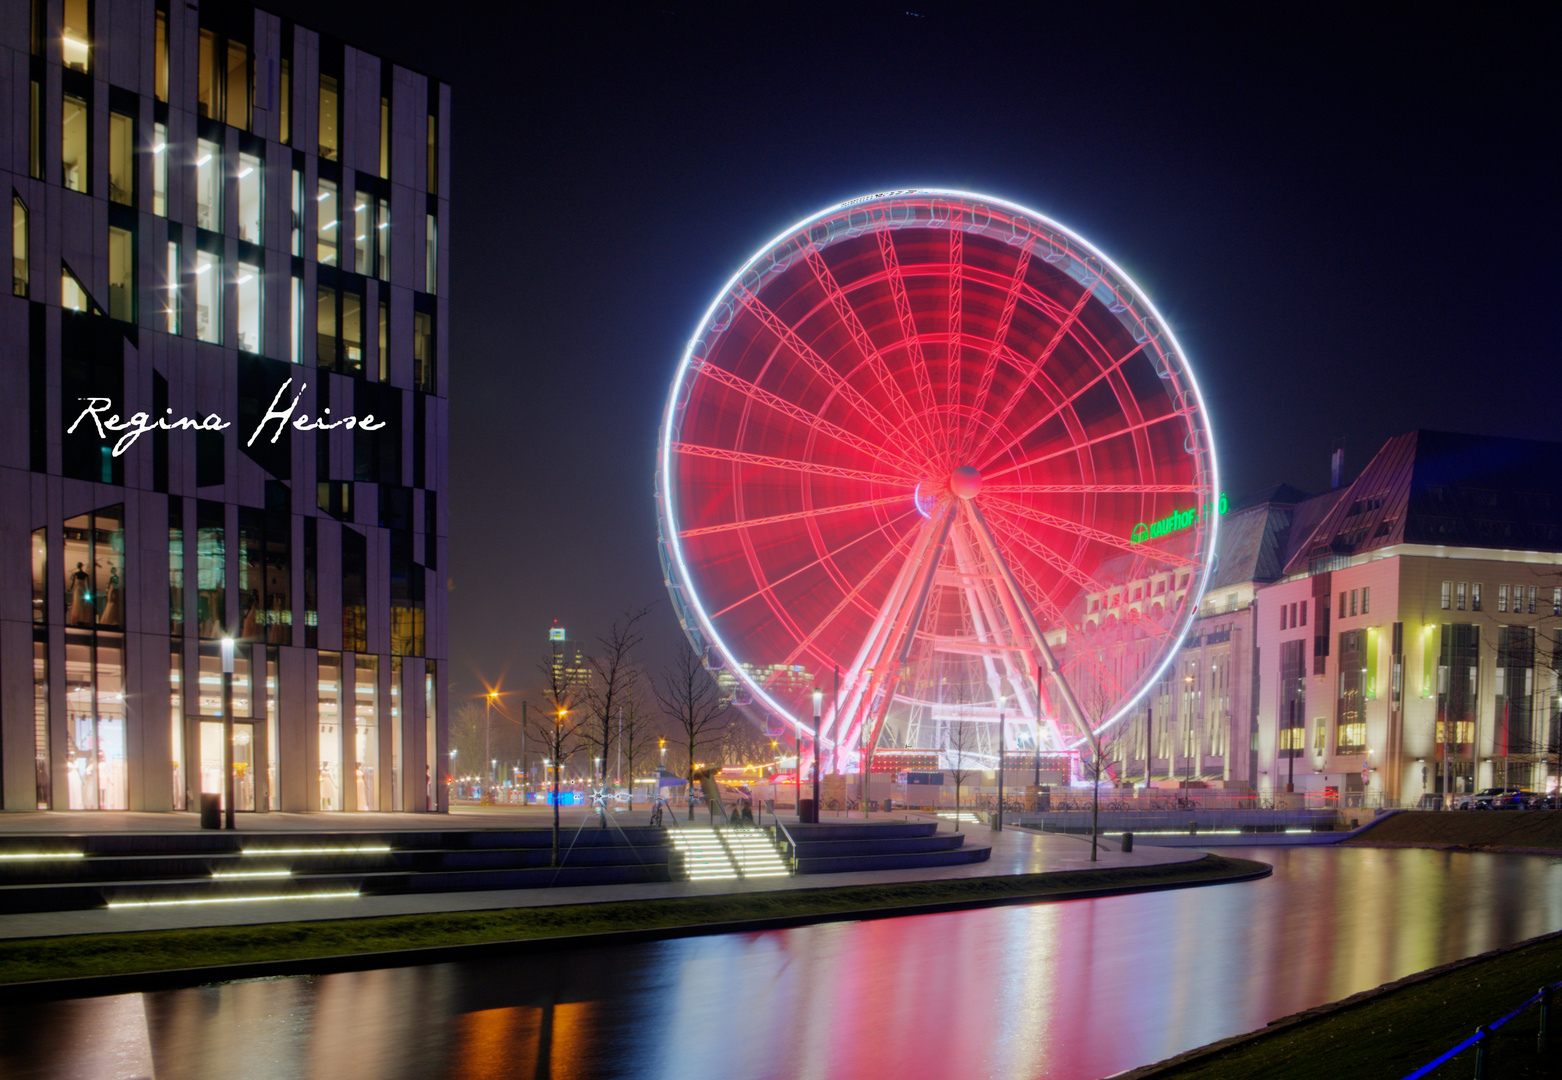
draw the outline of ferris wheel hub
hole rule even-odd
[[[974,498],[981,490],[983,483],[983,479],[979,470],[973,466],[966,465],[957,468],[950,474],[949,487],[952,494],[959,498],[968,500]]]

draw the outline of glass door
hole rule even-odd
[[[235,720],[233,726],[233,750],[235,811],[251,812],[263,805],[267,794],[265,774],[256,764],[265,759],[265,724],[247,720]],[[202,717],[195,721],[199,726],[199,762],[200,792],[217,794],[225,801],[223,778],[223,723]],[[197,799],[191,809],[199,809],[199,803]]]

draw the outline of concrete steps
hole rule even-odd
[[[786,827],[795,847],[791,852],[798,874],[903,869],[966,864],[987,861],[992,850],[988,847],[966,846],[967,835],[960,833],[939,833],[937,824],[930,822],[863,822],[859,823],[798,825]]]

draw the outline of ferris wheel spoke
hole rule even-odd
[[[884,436],[887,441],[894,442],[897,438],[893,420],[888,417],[830,365],[783,320],[753,293],[740,289],[737,295],[745,308],[755,315],[763,325],[781,340],[819,379],[827,384]]]
[[[1173,420],[1186,420],[1195,414],[1190,408],[1168,412],[1133,424],[1129,424],[1098,436],[1072,443],[1066,447],[996,469],[990,472],[985,468],[980,469],[985,479],[989,479],[1036,466],[1068,454],[1081,452],[1091,447],[1146,430],[1153,426]]]
[[[855,309],[817,249],[810,249],[806,258],[815,280],[828,297],[842,325],[849,333],[885,396],[897,414],[901,424],[908,429],[916,429],[925,440],[929,434],[922,418],[895,379],[882,355],[872,341]]]
[[[990,516],[989,523],[996,531],[1002,533],[1011,541],[1020,545],[1045,562],[1058,573],[1088,592],[1105,592],[1105,587],[1091,575],[1081,570],[1072,562],[1020,528],[1002,517],[1000,508],[989,507],[994,513]]]
[[[998,414],[992,420],[982,441],[974,447],[969,458],[978,459],[993,439],[1003,428],[1011,414],[1025,396],[1024,392],[1046,365],[1056,349],[1068,335],[1093,294],[1089,289],[1085,289],[1074,306],[1058,326],[1045,347],[1021,377],[1013,393],[1009,394]]]
[[[902,486],[915,484],[917,480],[907,475],[877,473],[814,462],[809,462],[679,442],[670,444],[671,451],[684,455],[810,474]]]
[[[1040,494],[1192,494],[1202,489],[1192,484],[1065,484],[1039,483],[1033,484],[983,485],[982,495],[1006,497]]]
[[[948,301],[948,350],[946,406],[952,410],[951,417],[959,416],[961,401],[962,357],[963,251],[963,231],[952,227],[949,231]],[[964,440],[964,431],[955,431],[958,440]]]
[[[1013,502],[1002,502],[993,507],[1013,516],[1075,535],[1090,541],[1146,558],[1150,562],[1157,561],[1153,557],[1176,566],[1194,566],[1193,560],[1152,546],[1145,542],[1135,543],[1131,538],[1122,538],[1084,524]]]
[[[883,532],[883,528],[862,532],[848,541],[819,555],[809,562],[773,581],[768,581],[742,598],[733,602],[710,616],[713,620],[762,595],[782,584],[837,557],[851,548]],[[909,531],[899,540],[895,541],[890,550],[880,562],[856,588],[860,589],[877,574],[882,567],[902,544],[913,534]],[[884,525],[885,529],[916,511],[910,510],[890,518]],[[788,666],[794,661],[788,660]]]
[[[886,270],[896,311],[922,407],[922,417],[930,421],[938,415],[929,374],[899,260],[894,245],[892,231],[882,230],[878,235],[881,258]],[[947,431],[939,424],[940,449],[948,453]]]
[[[891,496],[823,507],[816,507],[758,518],[744,519],[720,524],[687,529],[680,533],[680,538],[689,538],[821,517],[830,514],[876,508],[899,502],[904,503],[910,498],[907,494]]]
[[[893,444],[876,444],[804,408],[759,387],[753,383],[723,368],[701,361],[696,361],[690,366],[700,377],[710,379],[807,426],[817,432],[875,458],[892,457],[913,474],[919,474],[924,470],[893,448]]]
[[[986,358],[974,401],[973,415],[980,417],[984,414],[988,397],[1003,347],[1016,310],[1021,288],[1025,280],[1034,243],[1034,237],[1022,246],[1005,298],[997,328],[992,337],[992,343]],[[962,450],[962,458],[968,453],[970,448],[968,443]],[[975,434],[974,430],[968,433],[968,438]]]

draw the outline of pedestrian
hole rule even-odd
[[[745,827],[754,827],[754,818],[751,801],[746,800],[743,804],[742,809],[742,821]]]

